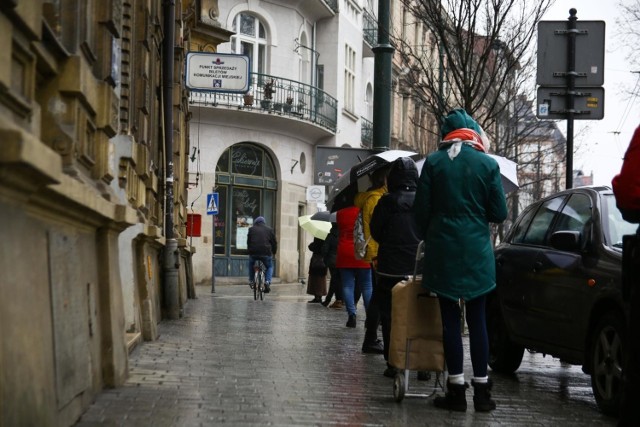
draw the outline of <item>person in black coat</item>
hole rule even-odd
[[[331,308],[341,309],[343,308],[342,287],[339,276],[339,272],[336,266],[338,240],[339,236],[337,223],[332,221],[332,227],[328,235],[325,239],[322,248],[322,254],[324,258],[325,265],[328,267],[330,274],[329,290],[322,304],[323,306],[327,307],[331,302],[332,297],[335,295],[336,300],[331,306]]]
[[[273,262],[272,257],[277,253],[277,242],[274,231],[266,225],[264,217],[260,216],[255,219],[253,226],[248,230],[247,241],[247,247],[249,256],[248,271],[250,286],[253,286],[253,264],[258,259],[262,261],[267,269],[265,275],[265,293],[270,292],[270,287],[273,271]]]
[[[399,282],[414,274],[416,253],[420,240],[414,214],[412,208],[418,181],[419,174],[414,161],[406,156],[393,161],[387,180],[388,193],[384,194],[378,202],[373,212],[370,224],[371,235],[379,244],[377,259],[377,275],[379,294],[379,304],[385,360],[388,362],[390,341],[392,297],[391,289]],[[388,364],[384,374],[389,377],[395,376],[396,370]]]

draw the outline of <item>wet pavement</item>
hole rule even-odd
[[[183,317],[175,321],[164,321],[159,325],[160,337],[156,342],[144,342],[130,356],[130,376],[125,386],[103,391],[76,425],[82,427],[102,425],[113,426],[253,426],[262,425],[285,426],[557,426],[615,426],[617,421],[598,412],[591,390],[589,377],[577,366],[567,365],[550,357],[527,353],[519,370],[513,377],[489,373],[494,382],[494,397],[499,407],[491,413],[477,413],[473,411],[472,390],[467,391],[468,411],[464,414],[435,409],[430,397],[406,397],[399,403],[393,399],[393,380],[381,375],[386,366],[381,355],[361,354],[361,347],[364,331],[364,307],[358,306],[358,320],[356,329],[345,327],[347,316],[345,312],[307,303],[310,298],[301,284],[274,284],[264,301],[254,301],[247,285],[218,284],[213,294],[209,287],[197,286],[197,299],[188,301]],[[436,381],[417,382],[412,371],[409,392],[432,393]],[[471,376],[471,368],[466,349],[465,372],[467,382]]]

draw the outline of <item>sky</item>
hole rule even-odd
[[[581,169],[585,175],[593,174],[594,184],[611,186],[611,180],[620,170],[624,154],[635,129],[640,123],[640,97],[632,98],[628,93],[637,83],[640,75],[638,67],[634,67],[625,59],[628,52],[622,46],[616,20],[621,15],[620,0],[557,0],[542,20],[568,20],[570,8],[576,8],[578,21],[605,21],[605,43],[604,88],[605,92],[604,115],[603,120],[574,120],[574,169]],[[566,135],[567,126],[566,121],[560,121],[557,126]]]

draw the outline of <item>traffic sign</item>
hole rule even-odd
[[[539,21],[538,26],[537,82],[540,86],[566,86],[567,82],[568,60],[568,45],[567,40],[569,32],[567,28],[567,21]],[[605,21],[583,21],[577,20],[575,32],[575,70],[577,74],[575,80],[575,87],[600,86],[604,84],[605,27]]]
[[[217,193],[211,193],[207,194],[207,215],[217,215],[219,210],[219,193],[215,192]]]
[[[574,113],[573,118],[579,120],[599,120],[603,119],[604,113],[604,101],[605,99],[604,88],[600,87],[581,87],[574,90]],[[537,91],[537,104],[536,115],[539,119],[558,120],[562,120],[567,119],[566,101],[567,89],[562,87],[539,87]]]

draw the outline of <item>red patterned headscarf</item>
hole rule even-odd
[[[457,142],[461,142],[471,146],[475,149],[486,153],[487,151],[482,138],[477,132],[471,129],[467,128],[461,128],[452,131],[445,135],[443,141],[441,141],[440,146],[450,144]]]

